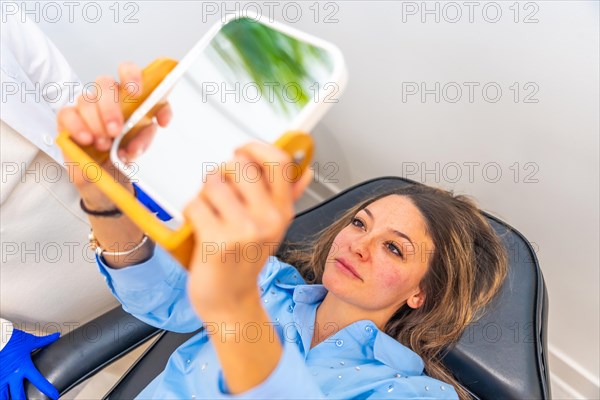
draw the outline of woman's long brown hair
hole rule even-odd
[[[353,207],[332,225],[316,235],[312,241],[280,256],[282,260],[296,266],[308,283],[321,283],[326,260],[333,242],[338,233],[351,222],[356,213],[378,199],[390,195],[407,196],[420,211],[426,221],[427,231],[433,242],[428,268],[420,284],[426,295],[424,304],[419,309],[412,309],[406,304],[399,308],[385,326],[385,332],[418,354],[424,361],[426,373],[430,376],[453,385],[461,399],[470,399],[469,394],[441,361],[446,351],[454,345],[471,322],[478,318],[499,290],[507,274],[508,264],[506,251],[499,237],[470,198],[460,195],[454,196],[451,192],[417,184],[375,196]]]

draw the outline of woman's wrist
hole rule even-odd
[[[151,258],[154,253],[155,244],[145,236],[143,232],[124,214],[120,211],[112,200],[93,184],[87,184],[79,188],[82,209],[86,212],[91,223],[93,239],[91,237],[92,248],[98,247],[102,249],[101,259],[109,267],[117,269],[139,264]],[[135,194],[134,186],[129,181],[124,185],[130,193]]]
[[[193,303],[194,308],[204,321],[227,324],[232,323],[236,323],[254,319],[258,316],[263,315],[265,311],[260,301],[260,296],[257,289],[246,294],[232,298],[227,298],[215,299],[211,301],[203,304]]]
[[[102,252],[101,257],[105,264],[111,268],[115,269],[119,269],[139,264],[149,260],[154,255],[155,244],[144,235],[138,244],[134,243],[124,246],[125,248],[121,249],[117,247],[109,248]]]
[[[87,208],[94,210],[105,210],[115,208],[114,203],[104,193],[95,182],[88,179],[83,180],[75,183],[81,197]],[[98,174],[109,174],[111,179],[125,187],[130,193],[134,193],[133,185],[129,179],[124,175],[111,162],[107,162],[102,167]]]
[[[274,326],[268,314],[258,300],[247,303],[247,309],[240,309],[237,314],[222,315],[218,318],[210,317],[204,320],[209,337],[214,347],[221,364],[224,381],[230,394],[240,394],[255,387],[266,380],[273,372],[281,359],[283,348]]]
[[[95,184],[89,184],[79,188],[80,197],[83,203],[83,207],[89,210],[98,211],[103,211],[112,210],[117,208],[114,202],[99,189]],[[135,193],[133,186],[131,183],[124,184],[124,185],[130,193]]]

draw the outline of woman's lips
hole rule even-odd
[[[362,279],[360,276],[352,266],[348,262],[341,258],[336,258],[335,260],[337,265],[344,271],[350,275],[352,275],[354,278],[359,279],[362,281]]]

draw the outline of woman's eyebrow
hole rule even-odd
[[[414,246],[414,244],[410,237],[405,234],[404,233],[397,230],[391,229],[389,229],[389,231],[400,237],[404,238],[407,240]],[[371,213],[369,209],[365,207],[363,210],[364,210],[366,214],[370,217],[371,220],[374,220],[373,214]]]
[[[391,229],[389,230],[398,236],[399,236],[406,239],[407,240],[414,246],[414,244],[412,240],[405,234],[401,232],[396,230]]]

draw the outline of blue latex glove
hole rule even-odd
[[[137,194],[136,196],[140,202],[146,206],[150,211],[156,214],[158,218],[162,221],[168,221],[173,218],[157,203],[137,185],[134,182],[133,185]]]
[[[49,381],[44,378],[34,365],[30,356],[33,350],[44,347],[58,340],[60,333],[56,333],[41,337],[16,329],[14,329],[8,342],[0,352],[0,399],[5,400],[26,400],[24,389],[24,378],[29,381],[42,392],[49,397],[53,399],[58,399],[59,395],[58,391]]]

